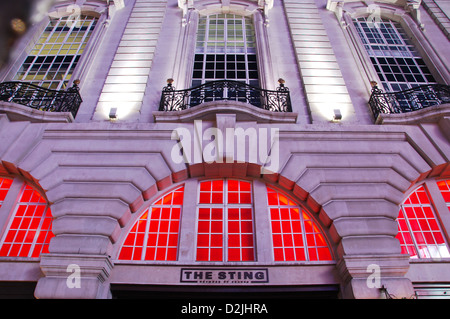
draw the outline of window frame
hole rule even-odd
[[[183,25],[177,47],[181,48],[177,53],[175,58],[172,78],[174,79],[174,86],[178,89],[187,89],[191,87],[193,77],[194,63],[198,25],[199,20],[201,15],[221,14],[226,12],[220,8],[211,8],[202,6],[201,9],[188,10],[183,20]],[[257,4],[254,4],[255,8],[233,10],[233,14],[251,17],[255,34],[256,53],[259,87],[263,89],[274,90],[277,86],[274,76],[275,65],[273,65],[268,37],[268,33],[261,10],[257,10]]]
[[[67,89],[74,80],[75,71],[90,41],[98,23],[98,17],[91,15],[80,14],[75,20],[68,19],[73,16],[64,16],[56,18],[50,18],[31,49],[14,75],[14,81],[21,81],[56,90],[60,90]],[[32,79],[27,79],[30,75],[34,68],[36,72]],[[74,45],[77,47],[74,54],[69,53]],[[54,75],[52,79],[46,79],[52,72]],[[71,37],[74,41],[67,42]],[[65,71],[61,71],[65,64]],[[75,39],[81,37],[79,42]],[[78,23],[83,23],[79,28]],[[84,27],[85,22],[89,25]],[[52,88],[53,83],[57,86]],[[59,64],[57,69],[53,68]],[[45,49],[51,46],[50,50]],[[44,77],[39,80],[39,76]],[[61,79],[56,78],[61,75]],[[70,61],[66,59],[70,57]]]
[[[5,178],[12,179],[13,181],[3,203],[0,208],[0,249],[2,248],[11,226],[15,219],[17,212],[21,206],[39,204],[38,206],[44,206],[43,216],[39,220],[38,233],[42,231],[42,224],[47,217],[44,216],[49,212],[51,220],[49,228],[44,231],[51,234],[50,240],[46,244],[44,241],[43,245],[49,246],[51,238],[55,237],[52,230],[53,217],[51,213],[51,208],[45,195],[40,189],[31,183],[23,179],[16,176],[14,177],[0,175],[0,178]],[[20,258],[22,261],[23,259],[38,260],[43,253],[47,253],[41,250],[38,256],[32,256],[35,245],[37,244],[38,234],[37,234],[32,238],[31,246],[26,256],[1,256],[0,258],[11,259]],[[42,200],[43,201],[38,203],[32,202],[20,202],[24,191],[28,187],[34,192],[38,193]],[[29,227],[25,230],[28,232],[30,228]],[[21,246],[25,243],[20,241]]]
[[[431,178],[414,185],[406,194],[405,198],[399,206],[399,213],[403,204],[418,188],[423,187],[429,199],[431,208],[440,230],[441,235],[444,237],[444,241],[450,253],[450,208],[444,200],[437,183],[444,178]],[[410,262],[415,262],[426,261],[430,262],[442,260],[442,259],[449,260],[449,257],[441,258],[434,257],[426,258],[417,256],[417,258],[410,258]],[[417,247],[416,240],[413,233],[411,231],[408,227],[410,236],[413,238],[413,243],[416,251],[418,252]],[[396,220],[398,224],[398,218]],[[395,237],[399,236],[399,233]]]
[[[449,84],[446,79],[450,78],[450,74],[443,74],[440,70],[446,70],[445,66],[438,54],[425,37],[422,31],[418,29],[416,24],[410,13],[406,12],[404,8],[389,4],[376,2],[376,4],[380,9],[380,17],[400,23],[404,31],[409,37],[437,83]],[[339,22],[343,28],[344,33],[354,57],[353,59],[357,65],[368,93],[372,91],[371,81],[375,81],[380,85],[382,81],[379,78],[375,69],[353,23],[353,20],[361,17],[368,17],[367,6],[362,6],[358,3],[345,3],[342,12],[339,11],[337,6],[333,9],[340,20]]]
[[[181,183],[169,189],[148,201],[149,205],[140,210],[136,217],[127,229],[123,237],[119,242],[121,243],[117,252],[117,260],[124,262],[153,262],[157,263],[164,262],[174,262],[178,261],[180,246],[180,240],[181,228],[183,217],[183,212],[185,193],[185,185]],[[171,247],[169,244],[169,234],[172,233],[170,229],[172,218],[169,219],[167,232],[160,232],[159,225],[156,234],[158,239],[160,233],[167,233],[166,246],[159,246],[157,241],[156,244],[154,253],[154,259],[144,259],[147,255],[149,247],[148,242],[148,237],[150,233],[154,233],[156,232],[150,231],[151,222],[156,220],[156,219],[152,219],[153,208],[170,208],[171,212],[173,208],[177,208],[180,210],[178,220],[177,243],[176,247],[175,260],[167,260],[168,251]],[[145,220],[145,228],[143,234],[143,244],[140,246],[135,246],[136,238],[133,240],[133,246],[125,245],[128,236],[132,233],[135,226],[138,227],[138,223],[143,220]],[[183,200],[181,204],[173,204],[173,195],[172,197],[170,205],[158,204],[161,201],[168,195],[180,190],[183,189]],[[131,259],[120,259],[122,250],[125,246],[132,248]],[[162,260],[156,260],[158,247],[163,247],[166,251],[165,253],[166,259]],[[140,248],[140,259],[134,259],[136,247]],[[161,216],[157,220],[159,224],[162,220]],[[137,237],[138,230],[135,233],[135,237]],[[148,215],[143,219],[144,214]]]
[[[315,218],[308,206],[289,192],[260,178],[240,176],[214,176],[206,177],[191,178],[175,184],[155,194],[145,202],[140,209],[136,211],[124,227],[114,247],[113,255],[115,264],[147,264],[156,265],[160,264],[183,265],[215,265],[224,266],[243,265],[247,266],[262,265],[303,265],[307,264],[320,265],[330,265],[336,263],[335,243],[331,239],[330,235],[320,220]],[[252,195],[253,218],[252,222],[254,249],[254,261],[196,261],[197,249],[198,201],[200,182],[205,181],[225,178],[244,181],[251,183]],[[124,242],[135,223],[150,206],[154,202],[181,185],[184,185],[184,196],[180,221],[178,256],[177,261],[124,260],[119,259],[119,255]],[[310,218],[320,230],[331,253],[331,260],[303,261],[274,261],[271,231],[270,211],[268,205],[267,186],[283,194],[298,205]]]
[[[312,216],[309,209],[303,205],[291,195],[284,191],[274,186],[275,185],[265,184],[267,195],[269,192],[269,188],[274,192],[283,196],[289,201],[289,205],[270,205],[268,195],[266,198],[268,216],[267,217],[270,224],[270,229],[271,237],[270,235],[272,259],[276,264],[291,263],[325,263],[334,262],[335,256],[333,246],[320,222]],[[273,238],[273,234],[280,234],[281,236],[286,233],[282,231],[279,233],[274,233],[273,229],[273,221],[270,210],[274,208],[278,209],[285,208],[294,208],[299,210],[299,220],[301,233],[300,234],[302,238],[304,255],[305,259],[303,260],[276,260],[275,252],[275,248],[283,250],[283,255],[285,258],[285,249],[286,247],[283,242],[282,246],[275,246]],[[311,221],[311,227],[317,227],[319,235],[323,236],[323,240],[330,255],[330,260],[320,260],[318,256],[316,260],[311,260],[310,254],[309,250],[314,249],[318,254],[318,246],[309,246],[307,236],[310,232],[306,231],[305,221]],[[290,232],[293,244],[291,249],[295,249],[297,246],[294,242],[294,232]],[[293,219],[291,215],[289,215],[289,220],[291,227]],[[282,228],[281,223],[283,221],[280,214],[280,229]],[[305,220],[304,215],[308,216],[309,220]],[[316,243],[316,239],[314,235],[314,240]],[[317,234],[314,231],[312,234]]]
[[[48,15],[41,21],[35,25],[31,26],[29,31],[21,38],[11,55],[18,57],[12,61],[10,65],[2,69],[0,77],[3,81],[12,81],[16,76],[22,67],[25,61],[39,40],[52,19],[59,19],[63,17],[70,16],[74,9],[66,8],[67,5],[55,5],[52,12],[52,16]],[[108,18],[104,13],[104,5],[91,3],[92,6],[86,10],[81,6],[80,15],[91,17],[96,19],[96,25],[92,31],[89,40],[85,43],[85,47],[73,71],[71,78],[67,82],[67,88],[71,87],[76,79],[82,80],[79,85],[80,89],[83,85],[83,78],[89,70],[89,66],[95,56],[97,50],[101,43],[100,39],[107,30],[102,26]]]
[[[211,81],[224,80],[228,80],[241,81],[254,86],[259,86],[259,78],[256,43],[256,37],[253,19],[250,17],[236,14],[226,13],[216,14],[203,15],[199,17],[199,24],[197,30],[197,36],[194,57],[194,63],[191,87],[194,87]],[[219,34],[219,25],[223,25],[223,50],[217,49],[217,44],[221,42],[214,38]],[[230,30],[236,35],[239,29],[238,25],[242,26],[242,40],[230,40]],[[228,53],[228,44],[235,43],[235,49]],[[237,47],[238,42],[242,44],[241,48],[243,52],[238,52]],[[211,20],[216,21],[216,29],[211,29],[212,24]],[[249,31],[254,39],[251,43],[248,38]],[[250,67],[254,62],[256,65],[256,76],[254,69]],[[202,29],[200,30],[200,21],[204,21]],[[217,69],[218,64],[223,64],[223,68]],[[215,44],[213,50],[209,50],[211,44]],[[207,76],[207,72],[213,72],[213,76]],[[200,71],[202,76],[193,76]],[[215,35],[210,35],[213,30],[217,31]],[[230,21],[239,21],[239,23],[230,23]],[[207,67],[213,63],[214,68]],[[198,39],[202,36],[200,32],[203,34],[203,40]],[[214,61],[209,60],[210,57],[214,57]],[[196,67],[201,63],[201,68]],[[229,74],[234,71],[234,76]],[[222,77],[218,72],[223,72]],[[248,46],[250,42],[253,47]],[[233,60],[229,59],[234,56]],[[201,60],[197,59],[202,56]],[[223,57],[223,60],[218,58]]]
[[[210,179],[198,181],[197,189],[198,188],[196,203],[196,226],[196,253],[195,262],[219,262],[223,263],[240,262],[245,263],[257,261],[256,241],[255,230],[255,220],[254,197],[253,185],[252,181],[245,180],[237,178],[225,178],[221,179]],[[218,261],[210,260],[198,260],[198,248],[203,249],[207,247],[198,246],[198,235],[204,233],[199,233],[198,227],[200,219],[200,208],[222,209],[222,247],[221,245],[222,253],[222,260]],[[229,210],[234,208],[241,209],[251,209],[251,217],[253,243],[251,247],[253,251],[253,260],[237,260],[239,261],[229,260],[229,251],[230,247],[228,241],[230,233],[228,228],[230,219],[228,214]],[[208,204],[204,203],[200,203],[201,190],[201,183],[217,181],[219,180],[223,181],[222,199],[224,203],[220,204],[214,203]],[[250,184],[250,189],[251,203],[228,203],[229,183],[230,180],[241,181],[246,182]],[[240,249],[241,259],[242,259],[242,249],[247,247],[238,246],[240,247],[231,247]],[[210,256],[211,244],[208,250],[208,256]],[[239,236],[244,233],[239,232]],[[238,221],[241,221],[240,216]]]
[[[406,38],[407,34],[405,28],[397,21],[382,17],[380,22],[387,32],[392,41],[397,41],[401,43],[390,43],[386,37],[386,33],[374,23],[374,27],[379,31],[370,31],[370,34],[364,30],[363,23],[368,24],[366,17],[353,18],[353,22],[362,45],[366,51],[367,54],[382,86],[386,92],[394,92],[401,91],[422,85],[437,83],[434,77],[428,69],[424,59],[418,50],[417,46],[411,40]],[[398,51],[398,54],[403,53],[402,55],[394,55],[394,48],[405,48],[404,51]],[[384,64],[379,61],[382,59],[387,60],[394,59],[394,63],[387,62]],[[415,79],[416,75],[422,77],[422,82]],[[412,76],[415,81],[410,81],[407,76]],[[419,72],[413,72],[411,68],[416,68]],[[370,35],[376,36],[372,39],[377,42],[371,41]],[[427,74],[423,69],[424,66],[429,72]],[[412,60],[412,63],[407,63],[406,59]],[[410,72],[403,70],[404,65]],[[363,39],[369,43],[362,44]],[[378,53],[374,47],[379,46]],[[403,58],[404,64],[398,61]],[[385,53],[393,53],[391,56]],[[383,70],[387,67],[389,71]],[[395,67],[398,71],[394,72]],[[392,79],[387,78],[391,75]],[[367,50],[366,46],[370,47]],[[380,78],[380,73],[383,78]]]

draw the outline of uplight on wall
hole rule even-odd
[[[112,107],[110,110],[109,115],[109,119],[112,120],[117,120],[118,116],[117,118],[117,108]]]
[[[334,121],[338,121],[342,120],[342,114],[340,109],[335,109],[333,110],[334,114],[333,119]]]

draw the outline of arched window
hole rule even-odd
[[[51,230],[52,224],[52,217],[50,208],[44,197],[36,190],[26,183],[20,182],[22,185],[19,196],[8,196],[16,201],[13,214],[0,241],[0,256],[5,257],[39,257],[41,253],[48,253],[48,248],[50,240],[54,236]],[[9,179],[0,178],[0,200],[6,198],[7,193],[6,186],[11,186],[13,180]]]
[[[272,232],[273,248],[273,252],[275,261],[323,261],[332,260],[332,256],[323,234],[319,227],[313,220],[304,210],[282,193],[270,187],[267,187],[268,202]]]
[[[14,79],[17,81],[23,81],[47,88],[58,90],[67,88],[67,85],[70,80],[93,31],[97,22],[97,18],[83,15],[77,16],[62,17],[58,19],[51,19],[38,40],[34,47],[28,55]]]
[[[197,253],[196,261],[255,261],[253,218],[253,200],[251,183],[247,181],[236,180],[232,179],[227,179],[223,180],[201,181],[199,187],[198,210]]]
[[[386,19],[378,19],[374,21],[369,21],[365,17],[354,19],[354,24],[365,49],[366,50],[382,84],[386,91],[402,91],[416,86],[435,83],[435,80],[427,66],[415,47],[406,34],[400,23]]]
[[[442,230],[431,203],[430,196],[423,185],[414,190],[401,206],[398,218],[398,233],[396,237],[400,242],[403,254],[408,254],[413,258],[446,258],[450,257],[449,247],[444,237]],[[442,187],[444,185],[437,183]]]
[[[124,239],[118,253],[118,260],[137,261],[173,261],[185,263],[199,262],[232,263],[287,261],[333,261],[332,253],[325,235],[318,222],[288,196],[259,180],[248,180],[233,178],[215,178],[202,180],[190,180],[168,192],[150,205],[133,223],[128,233],[124,235]],[[263,252],[268,246],[269,252]]]
[[[181,186],[160,198],[149,207],[134,224],[124,242],[119,255],[119,260],[141,260],[164,261],[177,261],[178,240],[184,192],[184,187]]]

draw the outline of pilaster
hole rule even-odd
[[[46,299],[60,298],[65,299],[104,299],[111,298],[109,287],[107,281],[113,268],[113,264],[108,256],[104,255],[61,254],[43,254],[41,257],[41,269],[45,276],[39,280],[35,292],[35,297]]]

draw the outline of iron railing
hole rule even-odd
[[[372,82],[372,93],[369,102],[369,104],[376,120],[380,113],[388,114],[397,113],[404,113],[411,112],[429,107],[446,103],[450,103],[450,86],[437,84],[433,84],[425,85],[402,91],[396,92],[384,92],[376,86],[376,82]]]
[[[194,107],[203,103],[212,101],[229,100],[238,101],[250,104],[259,108],[275,112],[292,112],[289,90],[285,85],[282,79],[279,80],[280,86],[275,90],[267,90],[255,87],[242,82],[230,80],[223,80],[208,82],[199,86],[183,90],[176,90],[172,85],[172,80],[169,78],[167,87],[163,87],[159,111],[178,111]]]
[[[52,112],[70,112],[75,117],[82,101],[77,84],[80,82],[76,81],[73,86],[64,91],[65,90],[53,90],[40,87],[36,85],[24,82],[6,82],[0,83],[0,100],[20,104],[35,109]]]

